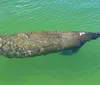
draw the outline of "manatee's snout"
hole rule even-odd
[[[92,35],[93,33],[92,38],[92,39],[96,39],[100,37],[100,32],[93,32]]]
[[[94,39],[92,40],[99,38],[100,36],[100,32],[87,32],[86,34],[86,38],[89,40]]]
[[[100,32],[79,32],[79,37],[78,37],[80,41],[84,44],[86,42],[90,40],[92,40],[96,39],[100,37]]]

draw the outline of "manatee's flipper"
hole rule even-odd
[[[78,52],[80,48],[74,48],[72,49],[66,49],[61,51],[61,54],[64,55],[72,55],[74,53]]]

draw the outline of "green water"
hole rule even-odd
[[[0,85],[100,85],[100,39],[96,39],[98,40],[88,42],[76,53],[72,55],[63,55],[60,53],[53,53],[32,58],[20,59],[9,59],[3,56],[0,56]],[[10,34],[19,32],[34,31],[50,30],[71,31],[91,31],[95,32],[100,31],[100,0],[0,0],[0,34]]]

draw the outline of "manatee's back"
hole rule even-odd
[[[6,56],[11,57],[29,57],[42,54],[50,52],[56,51],[60,49],[59,46],[60,45],[59,40],[60,36],[56,33],[58,32],[31,32],[27,33],[22,33],[11,35],[7,35],[2,38],[2,40],[1,53]]]

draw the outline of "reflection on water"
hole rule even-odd
[[[51,30],[72,31],[100,31],[100,2],[99,0],[94,0],[96,1],[90,0],[41,0],[1,0],[0,3],[0,33],[3,34],[9,34],[19,32],[31,31],[35,30],[36,31],[47,30]],[[100,54],[99,48],[100,44],[100,39],[98,39],[94,41],[91,41],[86,44],[76,53],[72,55],[61,55],[61,53],[54,53],[43,56],[36,57],[27,59],[8,59],[2,56],[0,58],[0,84],[5,85],[34,85],[32,84],[38,85],[42,84],[47,85],[56,85],[54,84],[61,85],[67,85],[65,84],[74,85],[72,84],[81,85],[95,85],[93,84],[99,85],[100,68],[100,64],[99,60],[100,60],[99,54]]]

